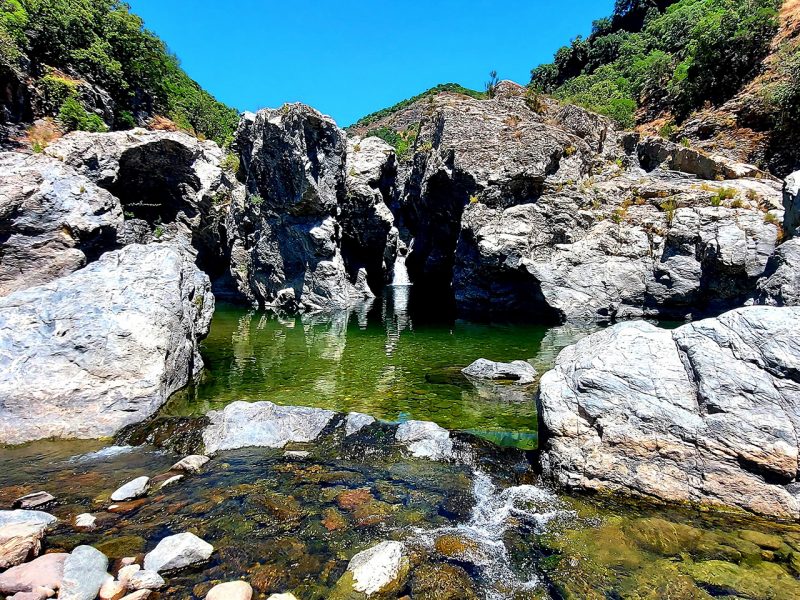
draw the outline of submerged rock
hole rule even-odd
[[[64,561],[64,577],[58,596],[59,600],[95,600],[101,587],[106,580],[108,565],[108,558],[101,552],[90,546],[77,546]]]
[[[55,159],[38,155],[29,155],[13,152],[0,153],[0,229],[3,233],[0,243],[0,296],[46,283],[77,270],[106,251],[114,248],[123,222],[123,212],[117,199],[68,166]]]
[[[558,357],[555,368],[542,376],[539,397],[546,441],[542,449],[542,471],[559,484],[572,489],[620,491],[672,501],[730,506],[772,516],[800,519],[800,496],[797,491],[799,447],[795,431],[800,422],[800,343],[795,333],[800,314],[799,308],[751,307],[731,311],[717,318],[700,321],[670,331],[642,322],[624,323],[592,335],[565,349]]]
[[[525,361],[520,360],[509,363],[496,362],[481,358],[475,361],[467,367],[461,370],[465,375],[479,379],[498,380],[506,380],[514,382],[521,385],[533,383],[537,374],[535,368]]]
[[[44,491],[40,491],[21,497],[14,501],[13,508],[26,509],[34,509],[45,505],[55,500],[54,496]]]
[[[197,344],[207,334],[214,305],[208,277],[195,267],[191,256],[181,248],[165,244],[132,245],[108,254],[83,269],[45,285],[15,293],[0,300],[0,443],[13,444],[49,437],[93,438],[111,435],[126,424],[142,420],[157,410],[173,392],[185,385],[203,367]]]
[[[150,481],[149,477],[143,476],[130,481],[112,493],[110,499],[115,502],[120,502],[137,499],[147,495],[150,488]]]
[[[195,474],[199,473],[204,465],[209,462],[210,458],[202,455],[190,455],[185,457],[175,464],[169,469],[172,471],[182,471],[188,473]]]
[[[192,565],[203,563],[209,559],[214,550],[214,547],[190,532],[169,536],[161,540],[155,548],[144,557],[144,569],[160,573],[175,570]]]
[[[279,406],[267,401],[253,403],[238,401],[228,405],[221,411],[211,411],[208,415],[211,424],[203,431],[203,440],[206,452],[212,454],[222,450],[227,450],[251,446],[281,448],[290,442],[309,442],[315,440],[336,414],[332,411],[314,408]]]

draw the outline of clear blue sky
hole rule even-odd
[[[527,83],[531,67],[550,61],[554,51],[577,35],[589,33],[592,20],[612,13],[613,0],[571,0],[567,2],[548,0],[395,0],[282,0],[128,0],[134,11],[144,18],[147,27],[159,35],[179,57],[186,72],[220,100],[243,111],[302,101],[335,118],[344,127],[362,116],[390,105],[440,83],[453,82],[482,90],[490,70],[496,69],[501,78]]]

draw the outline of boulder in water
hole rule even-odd
[[[192,565],[203,563],[209,559],[214,550],[213,546],[190,532],[169,536],[161,540],[155,548],[144,557],[144,569],[160,573],[180,569]]]
[[[407,575],[410,565],[406,549],[403,543],[395,541],[384,541],[355,555],[350,561],[347,568],[347,573],[352,577],[352,589],[368,596],[375,594],[385,593],[399,586]]]
[[[413,456],[419,458],[427,458],[431,460],[444,460],[453,457],[453,443],[449,431],[432,422],[411,420],[400,424],[397,429],[395,436],[397,441],[406,446]]]
[[[119,502],[137,499],[147,495],[150,488],[150,477],[142,476],[131,481],[125,484],[115,491],[110,497],[112,501]]]
[[[535,368],[527,362],[519,360],[508,363],[496,362],[486,359],[480,358],[461,371],[466,375],[478,379],[511,381],[521,385],[530,384],[534,382],[537,374]]]
[[[94,600],[98,595],[100,589],[107,577],[108,559],[103,553],[90,546],[83,545],[74,549],[65,560],[63,581],[58,596],[59,600]]]
[[[234,581],[216,585],[210,590],[206,596],[206,600],[251,600],[253,594],[253,590],[249,583],[242,581]]]
[[[64,573],[64,563],[69,555],[65,553],[50,553],[37,558],[27,563],[12,567],[0,574],[0,594],[8,594],[32,592],[38,588],[47,588],[51,590],[58,590],[62,585]]]
[[[543,424],[542,469],[557,484],[573,489],[615,491],[671,501],[736,507],[764,515],[800,519],[800,492],[798,488],[798,443],[796,432],[800,424],[800,344],[796,332],[800,309],[755,306],[736,310],[672,330],[661,329],[645,322],[626,322],[591,335],[560,352],[554,369],[542,376],[539,399]]]

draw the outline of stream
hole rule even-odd
[[[114,560],[150,551],[166,535],[191,531],[216,547],[209,563],[168,575],[166,588],[150,598],[202,599],[214,583],[242,578],[252,583],[258,598],[291,591],[299,600],[348,598],[336,586],[354,554],[384,540],[402,540],[412,549],[409,580],[391,598],[511,600],[561,598],[634,599],[787,599],[800,597],[800,526],[769,521],[743,514],[701,511],[600,496],[574,496],[555,491],[518,464],[538,446],[535,390],[519,386],[477,383],[466,379],[459,370],[478,358],[530,361],[540,374],[552,366],[559,351],[597,328],[466,322],[418,309],[410,287],[391,287],[369,306],[331,316],[284,317],[220,303],[202,350],[207,369],[199,382],[174,395],[160,413],[164,416],[199,416],[239,399],[367,413],[385,421],[428,420],[475,437],[485,450],[481,461],[433,462],[397,453],[363,452],[361,457],[327,444],[294,445],[286,449],[308,451],[307,457],[274,449],[250,448],[219,452],[200,474],[111,510],[109,495],[126,480],[165,472],[181,455],[157,447],[115,445],[110,441],[48,441],[0,450],[0,502],[4,507],[22,495],[45,488],[58,498],[47,509],[63,521],[45,540],[44,551],[69,550],[80,544],[92,544]],[[98,516],[97,530],[77,532],[69,525],[73,516],[86,511]]]

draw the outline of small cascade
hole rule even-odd
[[[505,533],[514,522],[522,522],[535,531],[543,531],[553,519],[575,516],[573,512],[566,509],[556,495],[550,491],[533,485],[513,486],[499,491],[488,474],[476,470],[473,490],[476,501],[469,521],[456,527],[440,528],[433,531],[417,530],[420,542],[428,548],[432,548],[437,538],[445,534],[451,534],[472,541],[475,549],[467,551],[457,559],[473,565],[480,573],[485,583],[485,597],[489,600],[505,600],[513,598],[517,593],[538,588],[541,584],[535,573],[520,573],[512,567],[512,559],[504,542]]]
[[[398,255],[394,264],[392,286],[408,286],[412,285],[409,278],[406,264],[406,256]]]

